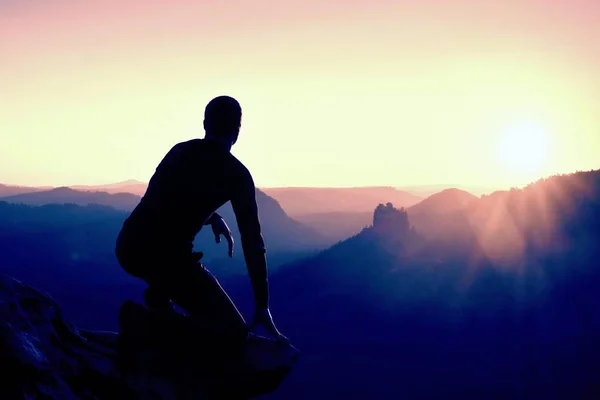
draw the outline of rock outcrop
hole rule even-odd
[[[203,324],[199,320],[172,312],[150,312],[144,306],[128,301],[122,307],[119,317],[120,333],[81,330],[64,320],[59,307],[50,296],[7,276],[0,276],[0,383],[0,399],[7,399],[183,399],[246,399],[274,391],[284,379],[297,361],[299,352],[291,345],[260,337],[252,336],[237,345],[222,332]]]
[[[409,231],[410,225],[407,212],[404,208],[397,209],[389,201],[386,205],[380,204],[377,207],[374,212],[373,219],[373,227],[378,231],[389,233],[391,232],[396,233],[403,233]]]

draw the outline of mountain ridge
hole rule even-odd
[[[457,220],[454,212],[437,214],[433,222],[450,227],[431,239],[412,227],[410,210],[397,209],[388,215],[400,215],[377,227],[377,223],[322,252],[281,269],[271,278],[273,309],[280,329],[306,350],[304,361],[296,373],[312,376],[306,381],[292,379],[280,394],[287,399],[301,399],[297,392],[321,391],[324,398],[350,393],[357,398],[518,398],[523,393],[536,398],[584,398],[600,391],[594,372],[600,367],[600,346],[594,340],[600,333],[600,321],[594,313],[600,302],[596,289],[600,276],[600,171],[540,180],[527,188],[501,192],[478,200],[461,213],[466,220]],[[334,370],[343,389],[328,382],[328,372]],[[533,368],[540,373],[533,377],[529,372]],[[504,252],[512,253],[517,257],[505,257]],[[547,376],[561,376],[549,382]],[[403,213],[410,219],[407,225]]]
[[[455,188],[448,188],[429,196],[420,202],[407,208],[407,210],[411,215],[422,214],[428,214],[432,215],[439,214],[445,214],[461,210],[467,207],[473,202],[478,200],[480,198],[467,191]]]
[[[0,197],[10,196],[46,190],[53,189],[49,186],[43,187],[36,187],[16,185],[9,185],[0,183]]]
[[[407,207],[421,201],[421,197],[405,192],[400,191],[392,187],[357,187],[353,188],[264,188],[265,192],[279,201],[282,206],[292,216],[297,216],[309,214],[336,212],[370,212],[380,202],[390,202]]]
[[[257,189],[256,196],[261,224],[268,248],[271,253],[279,254],[283,252],[308,252],[326,247],[331,241],[312,229],[289,217],[276,200]],[[0,201],[15,204],[27,204],[33,206],[38,206],[54,204],[72,204],[87,207],[94,204],[108,206],[125,213],[114,218],[124,220],[129,212],[140,202],[140,197],[130,193],[122,193],[112,194],[104,192],[90,191],[77,191],[67,187],[61,187],[50,190],[0,198]],[[217,245],[209,227],[201,230],[197,236],[195,242],[205,254],[208,260],[227,253],[223,250],[223,245]],[[234,250],[234,261],[243,262],[240,244],[241,240],[236,218],[229,202],[218,210],[229,225],[233,233],[236,246]],[[114,220],[111,224],[111,229],[115,229]]]
[[[111,193],[100,191],[89,191],[77,190],[64,186],[47,190],[43,190],[4,197],[0,197],[0,200],[17,204],[23,204],[36,206],[50,204],[72,204],[83,205],[98,204],[110,206],[122,211],[131,211],[139,202],[141,198],[131,193]]]

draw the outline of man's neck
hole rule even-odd
[[[206,135],[204,139],[207,140],[217,143],[220,147],[227,151],[231,151],[232,144],[231,141],[218,136]]]

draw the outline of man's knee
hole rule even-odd
[[[124,252],[117,252],[117,259],[119,264],[127,273],[131,275],[139,278],[143,278],[144,274],[144,267],[142,262],[131,255]]]

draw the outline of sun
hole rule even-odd
[[[541,124],[533,122],[522,122],[509,127],[501,136],[497,151],[497,155],[500,162],[504,168],[509,169],[513,172],[521,174],[523,177],[541,173],[548,156],[548,133],[546,128]]]

